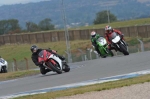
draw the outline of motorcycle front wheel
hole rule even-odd
[[[129,52],[128,52],[126,47],[122,44],[119,45],[121,50],[124,55],[129,55]]]
[[[54,66],[50,61],[48,64],[51,69],[59,74],[63,73],[62,72],[58,64],[57,64]]]

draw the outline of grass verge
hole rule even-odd
[[[15,72],[1,73],[0,76],[0,81],[9,80],[19,78],[30,76],[38,74],[40,74],[39,70],[28,70],[24,71],[19,71]]]
[[[143,83],[146,82],[150,82],[150,75],[144,75],[142,76],[133,78],[127,79],[116,81],[109,82],[98,84],[87,86],[76,88],[64,90],[60,91],[50,92],[44,94],[32,95],[21,97],[13,98],[16,99],[52,99],[60,97],[69,96],[79,94],[83,94],[87,92],[98,91],[107,90],[115,88],[117,88],[125,86],[129,86],[135,84]]]
[[[133,26],[137,26],[141,25],[150,24],[150,18],[143,18],[139,19],[125,21],[121,21],[109,23],[109,25],[113,27],[114,28],[124,27]],[[108,23],[104,24],[100,24],[87,26],[85,28],[85,26],[77,28],[78,29],[94,29],[105,28],[106,25],[108,25]]]

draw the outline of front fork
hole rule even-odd
[[[122,42],[123,42],[125,46],[129,46],[128,45],[123,39]]]
[[[52,70],[48,63],[47,61],[47,63],[43,63],[43,66],[51,70]]]
[[[127,49],[128,51],[128,48],[126,42],[123,40],[122,40],[118,43],[114,45],[116,45],[118,50],[121,52],[122,52],[120,49],[119,43],[120,45],[120,43],[124,45]]]

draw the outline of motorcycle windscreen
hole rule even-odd
[[[98,42],[103,46],[107,44],[107,42],[105,38],[101,37],[99,39],[98,37]]]
[[[0,67],[8,65],[7,64],[5,60],[0,58]],[[1,71],[1,67],[0,69]]]
[[[0,62],[4,64],[5,62],[5,60],[1,59],[0,58]]]
[[[115,43],[119,42],[121,38],[120,37],[116,32],[113,32],[110,37],[111,41],[114,43]]]
[[[115,32],[113,32],[110,36],[109,38],[112,40],[113,39],[117,36],[117,33]]]
[[[38,59],[39,62],[46,61],[47,61],[48,57],[47,56],[48,54],[46,50],[42,50],[38,55],[39,56]]]

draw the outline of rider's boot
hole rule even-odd
[[[39,68],[40,66],[40,70],[41,74],[45,75],[46,73],[52,71],[50,69],[46,69],[45,67],[40,65]]]

